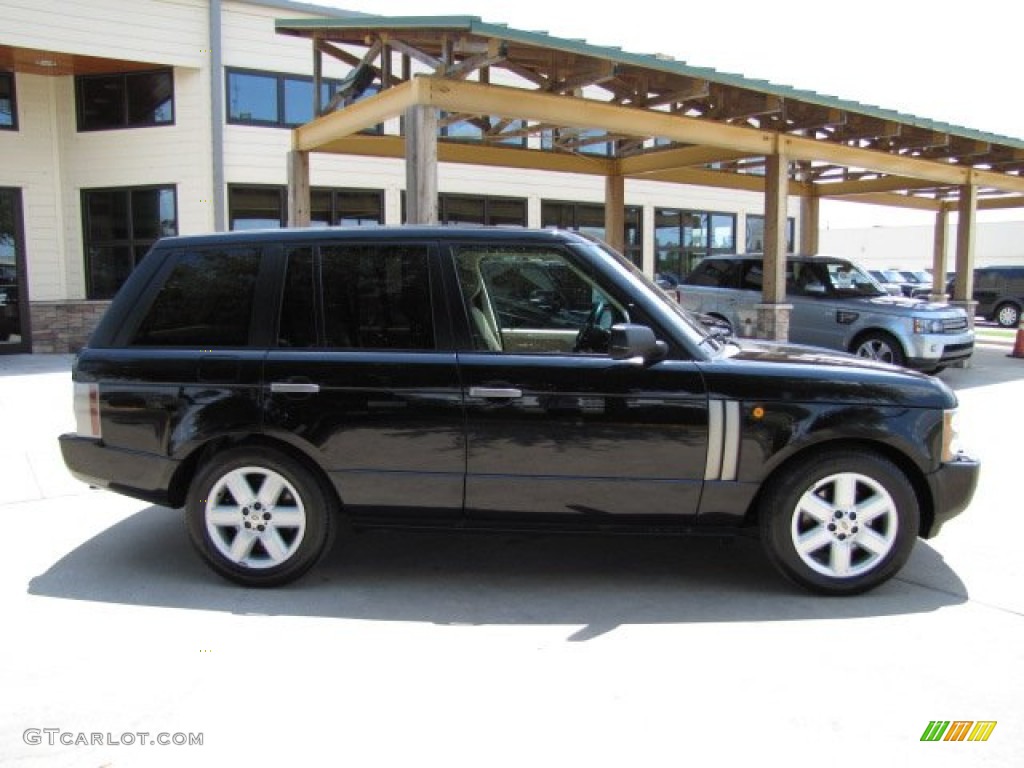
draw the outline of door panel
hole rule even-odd
[[[575,523],[590,526],[648,522],[687,523],[696,514],[705,468],[707,436],[707,407],[701,375],[692,364],[667,361],[647,369],[598,357],[552,355],[506,356],[462,352],[459,357],[466,394],[468,458],[466,488],[467,519],[480,521],[517,518],[525,522],[572,517]],[[474,397],[477,388],[520,391],[521,397]]]
[[[461,519],[465,460],[462,395],[454,352],[438,350],[438,339],[447,338],[447,313],[439,311],[436,249],[421,243],[339,243],[289,252],[277,348],[269,352],[264,371],[265,429],[310,451],[329,475],[350,515],[416,523]]]
[[[626,523],[684,523],[696,514],[706,464],[707,406],[702,376],[692,363],[666,361],[648,368],[607,357],[609,327],[615,323],[633,321],[631,302],[572,253],[553,246],[528,247],[493,244],[457,246],[446,266],[455,272],[465,311],[454,313],[467,328],[459,337],[467,350],[458,353],[467,422],[466,516],[469,523],[533,524],[549,522],[598,527]]]

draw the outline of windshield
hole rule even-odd
[[[881,296],[887,294],[872,277],[855,265],[845,262],[830,262],[823,265],[828,281],[828,287],[831,293],[841,296]]]

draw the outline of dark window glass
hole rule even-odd
[[[228,110],[229,121],[235,122],[275,124],[279,122],[278,87],[278,77],[271,75],[264,75],[229,71],[227,76],[228,84]]]
[[[736,287],[739,274],[739,262],[710,259],[702,262],[687,276],[684,282],[689,285],[706,286],[732,288]]]
[[[605,210],[603,205],[555,201],[542,201],[541,215],[543,227],[557,227],[582,232],[606,241],[604,216]],[[642,208],[638,206],[626,206],[624,212],[624,255],[639,267],[642,260]]]
[[[764,253],[764,228],[765,220],[763,215],[747,214],[746,219],[746,253]],[[786,253],[795,253],[795,219],[790,216],[787,220]]]
[[[229,220],[231,230],[242,230],[276,228],[285,226],[285,188],[274,186],[240,186],[230,185],[229,190]]]
[[[316,226],[340,225],[347,226],[363,226],[384,224],[384,194],[382,190],[340,189],[328,189],[316,188],[311,191],[311,225]],[[235,230],[278,228],[287,224],[287,189],[280,186],[255,186],[229,185],[229,213],[230,229]]]
[[[668,209],[655,209],[655,241],[657,277],[665,284],[676,285],[703,259],[712,254],[731,252],[735,250],[736,215],[732,214]]]
[[[310,121],[314,118],[313,99],[313,81],[310,77],[280,73],[229,69],[226,74],[227,90],[227,121],[231,123],[287,128],[292,128]],[[334,79],[321,79],[320,108],[325,110],[338,91],[341,81]],[[379,88],[371,83],[354,101],[374,95]],[[383,132],[383,125],[377,125],[363,132],[379,134]]]
[[[177,221],[175,191],[173,187],[145,187],[83,190],[82,199],[88,297],[93,300],[111,298],[137,263],[158,238],[177,234]]]
[[[144,346],[224,347],[243,347],[248,343],[256,279],[259,267],[259,253],[254,249],[190,251],[181,257],[158,294],[132,343]]]
[[[0,72],[0,129],[17,129],[17,110],[16,108],[14,74],[9,72]]]
[[[575,267],[562,252],[547,249],[516,246],[468,246],[457,249],[456,262],[474,350],[513,353],[601,353],[607,351],[610,328],[615,323],[627,321],[629,316],[588,276]],[[584,333],[588,321],[594,326]]]
[[[302,80],[290,78],[285,78],[283,83],[284,93],[284,109],[283,122],[288,125],[299,125],[313,120],[313,80]],[[325,83],[324,90],[329,90]]]
[[[278,346],[290,348],[307,348],[316,346],[317,340],[315,320],[315,288],[312,250],[306,248],[292,250],[289,254],[280,318],[280,329],[278,335]]]
[[[173,76],[171,69],[151,72],[128,73],[94,76],[81,76],[76,78],[78,125],[80,131],[102,130],[131,127],[143,127],[174,123]]]
[[[339,348],[400,349],[435,349],[426,248],[415,246],[353,246],[337,245],[322,248],[322,287],[324,307],[325,346]]]
[[[440,194],[439,199],[439,215],[441,223],[450,224],[459,224],[504,225],[525,226],[527,219],[526,199],[516,198],[503,198],[484,196],[473,196],[446,194]]]

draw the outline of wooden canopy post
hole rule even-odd
[[[438,147],[437,143],[438,113],[437,108],[421,105],[415,105],[406,109],[404,117],[406,181],[406,224],[438,224]]]
[[[819,251],[820,205],[820,198],[816,195],[807,195],[801,198],[800,245],[800,251],[807,255],[817,255]]]
[[[964,308],[967,313],[970,326],[974,326],[974,315],[977,304],[973,299],[973,278],[977,199],[977,185],[963,185],[959,191],[956,254],[956,275],[953,299],[951,303]]]
[[[610,174],[605,177],[605,204],[604,208],[605,234],[605,239],[608,244],[621,253],[625,252],[625,210],[624,177],[620,174]]]
[[[946,293],[947,252],[948,248],[948,210],[944,207],[936,211],[932,269],[932,291],[928,298],[933,302],[944,302],[949,298]]]
[[[288,215],[287,222],[289,227],[309,227],[311,219],[311,213],[309,170],[309,151],[291,150],[288,154],[287,166],[288,178]]]
[[[786,155],[776,152],[766,157],[765,197],[764,256],[763,260],[764,272],[762,303],[755,306],[758,315],[757,334],[758,338],[788,341],[789,315],[793,306],[785,303],[785,276],[787,233],[788,172],[789,160]]]

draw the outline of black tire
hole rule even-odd
[[[899,366],[905,366],[906,356],[900,342],[892,335],[882,331],[872,331],[857,338],[851,346],[851,352],[858,356],[893,364]]]
[[[291,582],[306,573],[328,549],[336,519],[336,502],[333,496],[304,465],[287,455],[266,447],[255,446],[231,449],[216,455],[199,470],[190,487],[186,503],[186,523],[191,540],[199,555],[221,576],[248,587],[271,587]]]
[[[907,561],[919,531],[920,512],[916,494],[904,473],[884,457],[861,451],[844,449],[813,456],[786,467],[770,480],[759,505],[759,518],[762,542],[769,560],[789,579],[810,591],[837,596],[858,594],[874,588],[892,577]]]
[[[1017,305],[1011,302],[1005,302],[996,307],[993,314],[993,318],[999,326],[1006,328],[1016,328],[1019,326],[1021,314],[1021,308]]]

